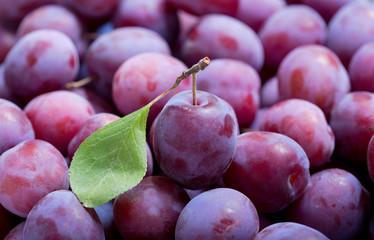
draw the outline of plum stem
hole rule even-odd
[[[70,82],[65,85],[66,88],[69,89],[78,88],[86,85],[94,80],[93,77],[87,77],[80,80],[71,82]]]
[[[167,94],[173,90],[177,87],[178,87],[182,80],[188,77],[192,74],[193,74],[193,78],[195,78],[195,88],[196,88],[196,73],[200,71],[200,70],[204,70],[209,64],[210,60],[208,57],[204,57],[206,58],[200,59],[198,63],[194,64],[191,68],[185,71],[178,77],[177,78],[173,86],[158,96],[147,105],[151,106]],[[195,93],[194,101],[196,101],[196,89],[194,95]],[[196,105],[196,104],[197,103],[193,104]]]
[[[197,105],[196,96],[196,77],[197,73],[195,72],[193,73],[192,74],[192,85],[193,101],[193,105],[197,106],[195,105]]]

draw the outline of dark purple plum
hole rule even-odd
[[[113,210],[114,220],[119,231],[123,239],[145,239],[149,240],[154,239],[174,239],[174,234],[176,223],[180,213],[190,199],[183,188],[167,177],[161,176],[151,176],[145,178],[137,185],[133,188],[118,196],[115,200]]]
[[[173,96],[166,104],[158,117],[153,136],[153,148],[158,164],[165,175],[171,178],[186,188],[193,189],[202,189],[211,185],[217,181],[228,168],[234,155],[238,130],[236,117],[235,113],[230,105],[225,101],[210,93],[202,91],[197,91],[196,105],[193,106],[192,91],[183,91]]]
[[[65,84],[74,80],[78,73],[79,61],[77,50],[72,40],[65,34],[56,30],[48,29],[40,29],[27,34],[17,41],[6,57],[4,64],[4,73],[5,83],[14,94],[19,97],[28,100],[40,94],[65,88]]]
[[[284,209],[295,200],[302,195],[310,179],[309,168],[309,160],[303,148],[294,140],[282,134],[272,132],[256,131],[243,133],[237,137],[237,146],[233,160],[228,170],[223,176],[223,181],[226,187],[232,188],[241,192],[251,199],[258,212],[263,213],[270,213],[277,212]]]
[[[105,239],[103,227],[97,214],[93,208],[84,208],[72,191],[66,190],[58,190],[50,193],[45,196],[35,205],[27,216],[24,228],[24,239],[33,240],[66,239],[80,239],[101,240]]]
[[[299,99],[289,99],[280,102],[270,107],[264,115],[260,123],[260,130],[281,133],[295,140],[305,151],[308,157],[310,164],[310,168],[314,168],[323,166],[329,161],[335,146],[335,138],[331,128],[328,123],[324,114],[320,108],[314,104],[305,100]]]
[[[207,240],[224,239],[241,239],[254,240],[259,230],[259,218],[256,209],[249,198],[240,192],[229,188],[217,188],[212,190],[206,191],[198,195],[187,204],[181,212],[177,222],[175,234],[175,240],[194,240],[203,239]]]
[[[5,151],[23,141],[28,140],[35,139],[35,135],[33,127],[30,121],[23,110],[16,105],[12,102],[5,99],[0,99],[0,155]]]
[[[67,155],[68,145],[71,140],[91,115],[96,114],[91,104],[84,98],[73,92],[64,90],[59,91],[55,91],[39,95],[33,99],[25,106],[24,110],[27,116],[30,120],[34,129],[36,138],[44,140],[54,145],[63,155]]]
[[[3,153],[0,157],[0,202],[6,209],[15,214],[22,217],[26,217],[33,206],[43,197],[50,192],[61,189],[69,189],[69,184],[68,169],[66,161],[59,151],[52,145],[45,141],[36,139],[37,140],[27,140],[22,142]]]
[[[371,198],[369,192],[364,188],[356,177],[347,171],[335,168],[320,171],[311,176],[311,181],[303,195],[291,205],[287,212],[286,220],[306,225],[315,229],[326,235],[329,238],[333,240],[341,240],[356,239],[363,229],[363,227],[369,219],[371,208]]]
[[[279,222],[281,223],[276,223],[269,226],[260,231],[257,236],[256,240],[298,240],[304,239],[304,240],[308,239],[313,240],[330,240],[325,235],[318,231],[308,226],[292,222]]]
[[[207,56],[211,59],[222,58],[231,58],[239,60],[249,64],[258,71],[262,68],[264,60],[264,54],[262,45],[260,40],[256,33],[248,26],[239,20],[232,17],[221,14],[209,14],[201,17],[189,32],[181,47],[181,59],[189,66],[193,65],[201,59]],[[231,26],[229,27],[222,27],[224,26]]]
[[[209,67],[205,69],[199,74],[199,78],[197,82],[197,89],[212,93],[228,102],[234,109],[238,120],[239,126],[248,126],[254,119],[259,106],[259,93],[261,81],[259,75],[253,67],[246,63],[239,60],[231,59],[222,59],[215,59],[210,61]]]

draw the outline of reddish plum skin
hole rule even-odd
[[[279,222],[281,223],[276,223],[269,226],[265,228],[258,233],[256,240],[284,240],[282,239],[293,240],[307,239],[316,240],[330,240],[325,235],[318,231],[308,226],[292,222]]]
[[[153,30],[159,34],[165,39],[172,45],[177,38],[179,31],[179,24],[177,15],[176,10],[171,8],[167,5],[166,0],[155,0],[151,1],[147,0],[125,0],[120,2],[119,6],[116,11],[113,18],[114,25],[117,29],[118,27],[133,26],[138,26]]]
[[[191,14],[200,16],[208,14],[216,13],[229,15],[233,16],[237,12],[240,0],[218,0],[220,1],[214,0],[191,0],[187,1],[183,0],[166,0],[167,3],[176,8],[187,12]]]
[[[88,72],[92,77],[96,78],[93,84],[96,91],[109,99],[112,99],[112,90],[113,78],[115,73],[122,63],[134,55],[147,52],[156,52],[166,54],[170,54],[171,52],[167,42],[160,35],[153,31],[142,27],[121,27],[102,35],[93,42],[88,49],[85,60]]]
[[[366,92],[350,92],[341,101],[336,104],[331,113],[330,124],[335,136],[336,142],[336,153],[343,159],[353,162],[359,162],[363,163],[366,162],[368,144],[374,132],[374,93]]]
[[[278,84],[278,80],[277,76],[273,76],[264,83],[261,88],[260,97],[260,105],[262,108],[269,107],[279,102],[280,102],[279,91]]]
[[[79,130],[74,136],[69,143],[68,148],[68,157],[70,161],[82,142],[94,132],[106,125],[116,120],[120,119],[120,117],[116,115],[108,113],[103,113],[99,114],[96,114],[89,117],[82,126]],[[70,162],[68,162],[68,165],[70,165]]]
[[[248,126],[254,119],[259,106],[259,92],[261,81],[259,76],[255,69],[249,65],[241,61],[232,59],[215,59],[210,61],[209,66],[200,73],[199,74],[199,78],[197,82],[197,89],[215,94],[217,96],[227,101],[234,109],[238,120],[239,126]]]
[[[338,10],[329,23],[327,39],[327,46],[335,52],[341,60],[344,65],[348,66],[352,56],[359,47],[366,43],[374,40],[374,36],[372,33],[374,30],[374,4],[370,1],[353,1]]]
[[[68,36],[74,41],[79,40],[82,33],[82,28],[81,24],[76,16],[69,10],[59,5],[47,5],[36,9],[24,17],[21,22],[17,30],[17,37],[19,38],[25,35],[30,32],[41,29],[52,29],[57,30],[64,33]]]
[[[313,9],[307,6],[297,5],[292,6],[288,6],[281,9],[269,17],[263,25],[259,32],[259,36],[262,42],[265,54],[265,65],[276,69],[287,54],[294,49],[300,46],[310,44],[323,44],[326,38],[327,32],[326,24],[320,15]]]
[[[235,17],[250,26],[254,31],[258,32],[262,26],[265,21],[272,15],[279,10],[286,6],[285,0],[240,0],[239,3],[238,10],[235,15]]]
[[[264,213],[276,212],[282,210],[304,193],[310,177],[309,170],[309,161],[305,152],[299,144],[292,139],[284,135],[271,132],[246,132],[238,136],[236,151],[232,162],[228,170],[223,176],[223,181],[226,186],[237,190],[248,196],[256,207],[257,211]]]
[[[22,222],[16,226],[7,234],[3,240],[23,240],[23,232],[25,224],[25,221]]]
[[[227,102],[212,94],[202,91],[197,91],[197,106],[192,104],[192,91],[184,91],[172,97],[166,104],[158,117],[153,136],[153,149],[157,160],[163,173],[177,182],[184,187],[190,189],[203,189],[215,183],[223,174],[227,169],[231,162],[235,151],[238,125],[237,124],[235,113]]]
[[[47,142],[37,139],[35,140],[27,140],[6,151],[0,157],[0,202],[6,209],[15,214],[22,217],[26,217],[29,212],[34,205],[38,201],[44,196],[50,192],[60,189],[69,189],[68,168],[65,159],[57,149]]]
[[[350,62],[348,70],[351,82],[352,91],[363,91],[374,92],[374,72],[370,69],[374,69],[374,42],[370,42],[362,45],[354,54]]]
[[[132,57],[126,61],[119,67],[114,76],[113,85],[113,100],[120,113],[126,115],[144,106],[168,89],[174,84],[176,79],[187,67],[182,61],[170,55],[159,53],[143,53]],[[178,88],[177,88],[153,105],[149,112],[147,121],[150,126],[154,119],[162,109],[165,104],[172,96],[174,94],[191,88],[191,76],[182,81]]]
[[[246,62],[258,71],[262,68],[264,60],[263,48],[260,40],[256,33],[248,26],[242,22],[232,17],[219,14],[211,14],[200,17],[198,22],[190,31],[181,48],[181,59],[189,66],[190,66],[196,63],[201,59],[207,56],[211,59],[222,58],[232,58]],[[230,26],[230,28],[224,28],[221,26]]]
[[[301,0],[301,3],[309,6],[316,10],[325,20],[328,23],[331,19],[339,9],[345,5],[351,3],[349,2],[361,1],[359,0]]]
[[[74,42],[80,57],[81,55],[80,49],[82,43],[81,42],[82,28],[81,23],[74,13],[60,5],[54,4],[56,5],[48,5],[40,7],[34,10],[24,17],[21,22],[17,30],[17,37],[20,38],[30,32],[41,29],[53,29],[64,33]]]
[[[317,230],[326,235],[329,239],[336,240],[355,239],[360,233],[365,223],[368,219],[371,209],[371,198],[369,192],[365,189],[354,175],[342,169],[333,168],[320,171],[311,176],[311,181],[303,195],[291,205],[287,212],[287,220],[307,225]]]
[[[198,195],[191,200],[182,211],[178,219],[176,227],[175,236],[175,240],[191,240],[204,239],[208,240],[212,239],[243,239],[254,240],[259,229],[259,218],[256,209],[250,199],[240,192],[229,188],[217,188],[212,190],[206,191]]]
[[[67,6],[81,16],[95,19],[104,18],[109,16],[113,14],[120,0],[59,0],[61,4]]]
[[[75,195],[70,190],[58,190],[48,194],[39,201],[32,209],[26,219],[26,222],[24,228],[24,239],[33,240],[62,239],[81,239],[104,240],[105,238],[103,228],[99,219],[99,218],[94,209],[83,207]]]
[[[72,92],[64,90],[60,90],[40,95],[33,99],[25,106],[24,110],[27,116],[30,120],[34,129],[36,138],[44,140],[54,145],[63,155],[67,155],[68,144],[74,136],[88,119],[91,116],[95,113],[91,104],[84,98]]]
[[[13,147],[24,140],[28,140],[35,139],[35,134],[31,123],[23,110],[13,103],[7,100],[0,98],[0,155],[5,151]]]
[[[13,0],[9,2],[8,0],[0,0],[0,19],[11,21],[19,21],[30,12],[35,9],[39,7],[44,5],[56,3],[58,1],[56,0]]]
[[[260,130],[281,133],[295,140],[305,151],[308,157],[310,164],[310,168],[315,168],[323,166],[329,161],[335,146],[335,138],[331,128],[328,123],[324,114],[320,108],[314,104],[305,100],[299,99],[289,99],[278,103],[269,108],[263,117],[260,123]]]
[[[280,66],[277,73],[280,99],[283,100],[291,98],[297,98],[307,100],[319,106],[328,118],[334,104],[341,99],[344,95],[350,91],[350,80],[347,72],[337,56],[329,49],[320,45],[306,45],[297,48],[292,51],[285,57]]]
[[[168,178],[163,176],[151,176],[143,179],[138,185],[126,192],[118,196],[115,200],[113,210],[115,223],[121,235],[125,239],[174,239],[175,226],[179,215],[182,210],[188,202],[189,198],[184,189]]]
[[[74,44],[68,36],[61,32],[49,29],[40,29],[32,32],[20,38],[7,55],[4,64],[4,76],[6,84],[15,95],[28,100],[42,93],[63,89],[66,83],[73,81],[78,74],[79,62],[78,54]]]

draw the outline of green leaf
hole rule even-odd
[[[107,202],[138,184],[145,175],[147,165],[146,154],[146,123],[149,110],[149,105],[148,105],[134,112],[103,127],[95,132],[84,141],[75,153],[71,163],[69,171],[71,188],[85,207],[95,207]]]

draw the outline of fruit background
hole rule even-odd
[[[373,209],[374,177],[374,2],[366,0],[13,0],[0,0],[0,239],[249,239],[264,240],[292,239],[374,240],[374,214]],[[177,77],[206,56],[210,58],[209,66],[197,74],[197,102],[193,104],[192,75],[183,80],[178,87],[151,107],[146,124],[147,173],[138,185],[104,204],[93,208],[84,207],[70,187],[69,168],[75,153],[84,140],[97,130],[143,107],[172,86]],[[112,146],[96,146],[104,149]],[[136,148],[125,151],[137,152]]]

